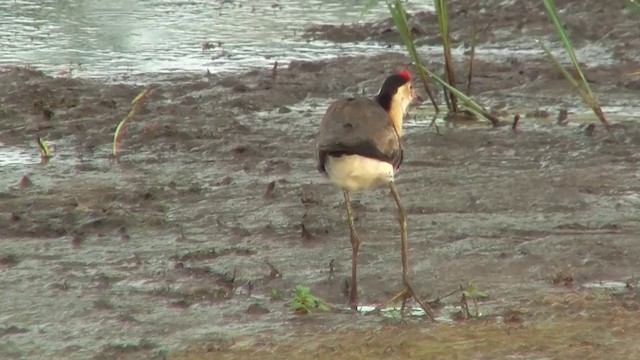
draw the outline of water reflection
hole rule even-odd
[[[276,59],[285,62],[292,59],[331,57],[335,55],[382,51],[385,47],[374,44],[336,44],[324,42],[308,42],[298,36],[309,23],[348,23],[386,16],[386,5],[382,0],[363,15],[367,0],[272,0],[268,1],[228,0],[143,0],[133,1],[115,0],[109,1],[87,0],[5,0],[0,2],[0,46],[7,51],[0,52],[0,64],[29,64],[45,70],[59,73],[71,71],[72,75],[99,76],[136,72],[163,72],[177,69],[203,71],[207,68],[213,72],[268,65]],[[202,44],[209,41],[216,47],[202,52]]]

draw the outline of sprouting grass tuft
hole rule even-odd
[[[488,113],[482,106],[478,104],[469,97],[462,92],[456,88],[450,85],[443,79],[431,72],[427,69],[423,67],[423,70],[428,73],[430,77],[439,83],[450,91],[461,100],[467,110],[479,118],[489,121],[492,125],[496,127],[500,125],[500,121],[494,116]]]
[[[149,95],[152,91],[152,87],[147,87],[135,97],[132,101],[132,105],[131,109],[127,115],[118,125],[114,133],[113,144],[113,156],[117,158],[119,151],[119,145],[124,132],[125,125],[135,114],[138,111],[139,107]]]
[[[480,290],[479,286],[473,281],[469,281],[466,287],[462,289],[463,299],[470,299],[474,302],[475,314],[473,317],[479,318],[480,314],[478,304],[478,300],[486,298],[489,296],[487,292]],[[468,305],[466,311],[470,316]]]
[[[574,49],[562,24],[555,6],[552,0],[543,0],[544,6],[558,33],[562,43],[571,61],[572,66],[579,77],[579,80],[572,76],[551,52],[548,47],[538,40],[535,40],[569,83],[571,84],[581,97],[586,105],[590,107],[608,132],[611,134],[611,130],[608,121],[606,119],[599,103],[592,92],[584,74],[577,60]]]
[[[485,119],[497,127],[500,121],[495,117],[491,115],[484,109],[470,98],[450,84],[427,69],[422,64],[417,53],[417,51],[410,35],[410,31],[406,20],[405,13],[400,0],[387,1],[388,7],[395,25],[405,45],[423,83],[429,95],[437,114],[438,108],[430,92],[427,75],[438,82],[449,91],[464,104],[465,108],[478,117]]]
[[[451,51],[450,34],[448,13],[445,0],[434,0],[435,7],[438,21],[438,25],[442,40],[445,64],[445,73],[447,81],[452,87],[456,87],[455,75],[453,67],[453,61]],[[457,112],[458,108],[455,94],[452,92],[445,89],[444,93],[451,112]]]
[[[438,113],[439,109],[430,89],[428,77],[422,65],[412,38],[401,0],[388,0],[387,5],[393,21],[404,44],[407,48],[410,57],[417,68],[418,74],[433,105],[435,112]]]
[[[46,162],[50,159],[51,155],[51,153],[46,141],[39,136],[36,136],[36,142],[40,152],[42,161]]]
[[[328,304],[323,300],[316,296],[312,294],[309,287],[298,285],[294,290],[292,299],[290,299],[289,304],[294,312],[304,314],[309,314],[316,310],[325,311],[329,309]]]

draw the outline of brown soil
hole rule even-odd
[[[112,133],[143,86],[82,79],[54,78],[29,68],[0,69],[0,140],[6,149],[32,149],[27,161],[38,157],[34,137],[39,134],[54,147],[54,157],[45,165],[5,165],[0,180],[0,272],[0,358],[128,359],[155,358],[337,358],[493,359],[514,356],[521,358],[630,358],[637,353],[638,271],[640,224],[640,129],[630,116],[613,118],[614,143],[598,125],[593,132],[571,111],[567,127],[554,124],[558,110],[581,108],[578,99],[547,61],[514,57],[505,62],[477,61],[473,94],[507,122],[518,112],[523,115],[518,131],[475,124],[447,124],[437,134],[420,108],[416,126],[406,128],[406,162],[397,183],[408,210],[413,281],[425,296],[435,299],[473,280],[490,296],[480,302],[481,320],[459,320],[460,294],[443,299],[437,308],[438,325],[419,319],[400,320],[335,311],[304,316],[293,314],[285,303],[296,284],[309,285],[315,294],[334,304],[343,305],[345,280],[350,271],[350,253],[340,193],[316,174],[313,153],[314,130],[329,100],[347,94],[375,92],[386,74],[410,62],[404,55],[391,53],[373,57],[342,58],[323,62],[295,62],[272,78],[271,69],[227,76],[149,75],[140,83],[154,82],[155,89],[126,129],[119,162],[110,158]],[[362,238],[360,275],[361,302],[376,305],[396,291],[400,283],[398,236],[394,205],[384,189],[353,196]],[[619,57],[613,62],[588,69],[594,91],[605,106],[637,106],[638,82],[626,75],[640,64]],[[626,14],[613,23],[579,22],[586,33],[610,34],[611,27],[630,26]],[[499,9],[512,17],[491,19],[495,27],[521,19],[523,0]],[[572,16],[589,16],[594,9],[572,4]],[[592,287],[602,281],[619,281],[622,285]],[[547,19],[532,17],[528,22],[541,26]],[[511,41],[522,39],[523,33],[511,32]],[[335,276],[329,276],[329,263],[333,260]],[[638,43],[639,35],[624,41]],[[616,37],[609,41],[623,47]]]

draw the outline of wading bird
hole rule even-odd
[[[354,97],[339,99],[330,105],[321,121],[316,139],[317,166],[320,173],[326,176],[343,191],[352,248],[352,275],[349,293],[349,304],[352,309],[357,310],[357,261],[360,239],[355,227],[350,201],[350,192],[370,189],[382,185],[387,185],[397,205],[401,236],[401,250],[403,281],[403,290],[375,310],[379,310],[386,305],[399,299],[403,299],[403,309],[406,300],[412,297],[417,301],[429,317],[433,317],[430,307],[416,294],[409,280],[408,252],[406,222],[406,213],[394,183],[394,176],[403,161],[402,132],[403,118],[407,108],[417,97],[412,85],[411,75],[405,68],[385,79],[379,92],[374,98]]]

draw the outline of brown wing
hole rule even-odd
[[[386,111],[377,103],[373,100],[368,98],[345,98],[332,103],[327,110],[320,124],[316,140],[317,167],[320,172],[325,173],[325,162],[328,155],[338,156],[355,154],[391,163],[397,169],[403,161],[403,152],[400,139],[392,125]]]

